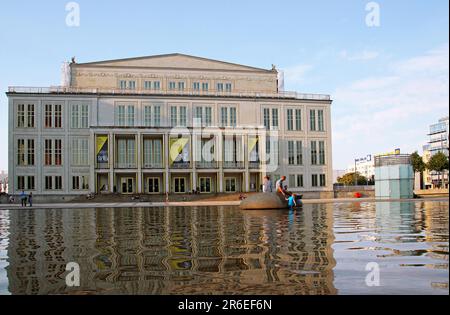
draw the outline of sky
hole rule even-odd
[[[449,114],[449,0],[391,0],[375,1],[353,0],[277,1],[255,0],[205,1],[201,0],[139,1],[79,0],[80,15],[79,26],[68,25],[66,21],[71,12],[65,10],[69,1],[53,0],[31,1],[0,1],[0,135],[0,149],[4,154],[0,155],[0,170],[8,168],[7,146],[8,110],[6,93],[8,86],[34,86],[41,87],[59,85],[61,63],[76,55],[77,62],[84,62],[171,53],[182,53],[270,69],[272,64],[285,71],[285,89],[290,91],[331,94],[332,99],[333,169],[344,169],[357,158],[401,148],[403,153],[421,152],[422,145],[426,143],[429,125]]]

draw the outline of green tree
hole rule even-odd
[[[357,185],[366,185],[368,181],[366,177],[357,172],[356,174],[353,172],[345,174],[341,177],[338,177],[337,182],[340,184],[348,186],[354,186],[355,184],[355,178],[356,176]]]
[[[423,189],[423,172],[424,172],[426,168],[426,164],[424,163],[423,158],[419,155],[417,151],[411,155],[412,166],[415,173],[419,173],[420,175],[420,189]]]
[[[438,153],[432,156],[427,164],[427,168],[431,171],[434,171],[438,173],[440,177],[443,171],[448,170],[449,168],[449,160],[447,156],[441,152],[438,152]],[[442,187],[442,182],[440,178],[439,177],[439,186]]]

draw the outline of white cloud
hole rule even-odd
[[[360,52],[352,53],[350,53],[346,50],[344,50],[340,52],[340,57],[346,60],[351,61],[366,61],[375,59],[379,57],[381,53],[374,51],[364,50]]]
[[[313,67],[310,65],[305,65],[298,65],[291,67],[288,68],[284,70],[285,76],[285,81],[290,83],[292,84],[296,84],[303,83],[306,77],[306,75]]]
[[[333,95],[335,101],[333,123],[334,127],[335,155],[337,162],[345,165],[344,160],[351,161],[354,155],[361,154],[367,154],[390,149],[403,145],[402,150],[406,151],[421,150],[421,144],[426,141],[427,127],[439,117],[448,115],[449,91],[449,54],[448,43],[436,49],[432,50],[422,55],[393,63],[387,66],[386,75],[363,78],[359,80],[338,88]]]

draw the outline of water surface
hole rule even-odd
[[[115,209],[19,210],[0,211],[0,294],[422,294],[448,294],[448,202],[400,202],[394,203],[362,203],[307,205],[295,212],[283,211],[244,211],[231,207]],[[81,269],[81,288],[67,288],[65,281],[65,265],[70,262],[77,262]],[[365,270],[369,263],[376,263],[380,272],[380,286],[368,286],[365,281],[369,271]]]

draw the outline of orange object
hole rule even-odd
[[[355,198],[361,198],[362,196],[362,194],[358,192],[357,191],[354,195]]]

